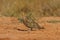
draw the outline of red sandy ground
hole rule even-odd
[[[9,17],[0,17],[0,40],[60,40],[60,23],[48,23],[45,21],[50,20],[55,20],[53,19],[58,20],[60,20],[59,18],[60,18],[60,17],[48,17],[44,17],[38,20],[38,22],[40,25],[45,27],[46,28],[42,30],[32,31],[19,31],[15,28],[25,29],[29,29],[26,27],[21,23],[19,23],[19,22],[16,18],[12,17],[13,18]]]

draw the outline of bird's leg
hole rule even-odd
[[[33,28],[31,28],[31,31],[37,31]]]
[[[34,28],[31,28],[31,32],[33,29]]]

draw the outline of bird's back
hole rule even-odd
[[[23,20],[23,23],[29,28],[34,28],[41,29],[41,26],[32,19],[30,18],[25,18],[27,19]]]

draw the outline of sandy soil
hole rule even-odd
[[[60,23],[59,22],[55,23],[48,23],[47,20],[60,20],[59,18],[60,18],[60,17],[48,17],[44,17],[38,20],[38,22],[40,25],[45,27],[45,29],[38,30],[34,31],[29,31],[31,30],[27,31],[20,31],[16,30],[19,28],[20,29],[29,29],[25,26],[23,25],[25,24],[19,23],[19,22],[16,18],[12,17],[13,18],[9,17],[0,17],[0,40],[60,40]]]

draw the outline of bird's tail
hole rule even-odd
[[[40,29],[44,29],[44,27],[43,27],[36,22],[34,22],[35,27],[40,30]]]

